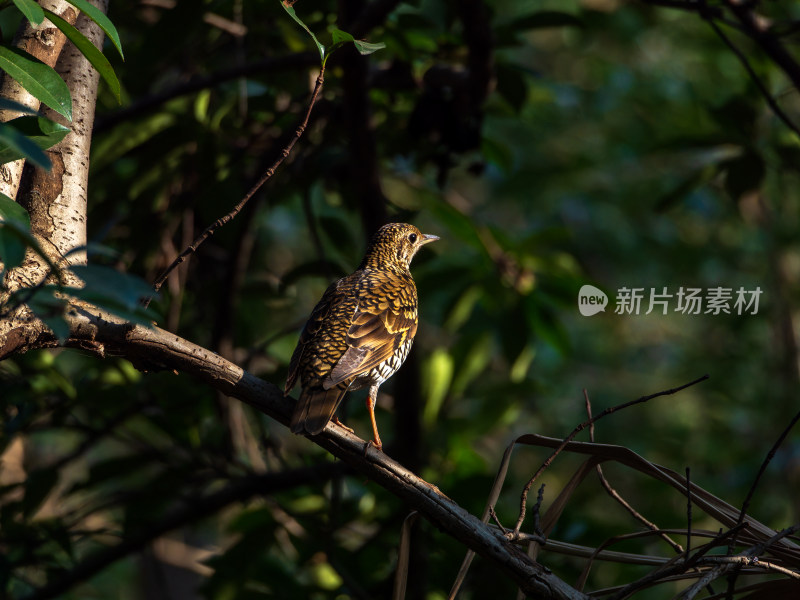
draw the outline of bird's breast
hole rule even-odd
[[[413,339],[407,339],[390,358],[379,364],[369,371],[356,378],[350,386],[349,390],[358,390],[368,386],[376,385],[380,385],[388,379],[400,368],[410,352],[413,343]]]

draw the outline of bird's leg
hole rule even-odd
[[[332,420],[335,424],[343,428],[349,432],[354,434],[354,429],[350,428],[343,423],[339,420],[338,416],[334,415],[333,419]]]
[[[374,438],[371,443],[379,450],[382,450],[382,443],[378,431],[374,410],[377,397],[377,390],[373,391],[371,388],[366,403],[370,418],[373,430]]]

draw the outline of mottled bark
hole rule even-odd
[[[90,144],[99,75],[72,43],[65,44],[62,38],[56,54],[56,39],[64,35],[53,33],[52,26],[29,35],[23,29],[21,41],[27,51],[36,51],[37,58],[50,60],[68,85],[73,102],[73,116],[72,131],[57,145],[47,151],[53,165],[49,172],[28,165],[22,178],[16,182],[20,203],[27,209],[31,219],[32,232],[45,254],[57,265],[62,266],[86,263],[85,250],[73,251],[86,245],[86,215]],[[33,348],[55,345],[56,341],[45,325],[23,304],[0,319],[0,359]],[[51,275],[48,265],[40,256],[29,250],[23,264],[6,275],[6,288],[0,296],[0,305],[14,292],[37,285]],[[103,31],[83,14],[77,20],[73,13],[71,19],[79,30],[99,48],[102,43]],[[75,12],[68,4],[42,0],[42,6],[65,15]],[[0,91],[2,97],[20,100],[14,93],[13,86],[6,81]],[[0,190],[8,195],[13,182],[6,179],[10,172],[3,171]],[[105,12],[107,0],[93,0],[93,4]],[[75,286],[81,283],[67,274],[67,281]]]
[[[40,25],[36,26],[24,19],[13,45],[32,55],[51,67],[55,67],[67,38],[46,18]],[[21,159],[0,166],[0,192],[12,198],[16,198],[25,161]],[[41,103],[9,76],[4,75],[0,87],[0,97],[18,102],[35,110],[39,109]],[[75,24],[78,14],[75,8],[63,0],[40,0],[38,4],[58,15],[71,24]],[[0,110],[0,122],[6,122],[20,115],[17,111]]]

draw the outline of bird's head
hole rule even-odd
[[[370,242],[364,262],[364,266],[384,266],[392,264],[399,264],[407,269],[417,251],[424,245],[430,242],[438,240],[439,236],[422,234],[415,226],[403,223],[392,223],[383,226],[374,234]]]

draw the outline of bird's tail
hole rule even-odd
[[[313,435],[320,433],[333,416],[346,391],[346,388],[335,387],[328,389],[303,389],[294,410],[290,425],[292,433],[299,434],[305,433]]]

